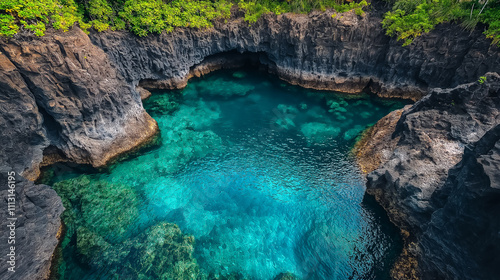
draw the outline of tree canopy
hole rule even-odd
[[[196,1],[192,0],[1,0],[0,5],[0,36],[11,37],[18,33],[30,32],[38,36],[43,36],[47,28],[66,31],[76,23],[85,31],[92,28],[100,32],[107,30],[129,30],[139,36],[145,36],[152,33],[171,32],[177,27],[202,28],[211,27],[216,19],[228,19],[231,14],[231,8],[236,6],[244,12],[246,22],[254,23],[265,13],[283,14],[288,12],[307,13],[313,10],[325,10],[330,7],[340,13],[353,10],[359,15],[364,15],[364,9],[370,4],[365,0],[207,0]],[[392,10],[385,14],[382,23],[388,35],[395,36],[406,45],[410,44],[415,38],[433,29],[437,24],[445,22],[457,22],[468,28],[474,28],[478,23],[486,26],[485,35],[495,43],[500,45],[500,0],[387,0],[392,6]]]

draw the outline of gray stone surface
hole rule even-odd
[[[494,279],[498,273],[498,259],[500,248],[497,244],[500,240],[498,220],[495,216],[500,206],[498,196],[499,183],[498,178],[500,172],[497,152],[495,144],[498,140],[500,119],[500,75],[490,72],[484,85],[478,82],[462,85],[452,89],[434,89],[425,97],[403,113],[391,137],[400,139],[393,149],[392,156],[377,169],[368,175],[368,193],[373,193],[388,212],[391,219],[399,226],[411,232],[418,246],[416,256],[419,260],[421,272],[425,279]]]
[[[21,280],[33,280],[46,279],[49,274],[50,264],[54,250],[58,242],[56,237],[61,225],[60,216],[64,209],[60,198],[53,189],[45,185],[35,185],[31,182],[18,175],[15,176],[15,188],[16,198],[14,214],[12,217],[7,211],[8,183],[8,173],[13,170],[4,166],[0,166],[0,199],[1,203],[0,216],[1,225],[0,236],[0,279]],[[6,218],[16,218],[15,222],[15,235],[15,243],[9,244],[8,242],[11,235],[11,230],[7,227],[11,221]],[[11,257],[6,255],[11,253],[10,246],[15,246],[15,263],[14,272],[8,270],[11,266],[8,262]]]
[[[488,71],[500,72],[500,51],[487,40],[479,29],[471,33],[454,25],[442,24],[407,48],[385,35],[380,23],[382,12],[376,5],[364,18],[348,13],[334,19],[331,11],[306,15],[267,15],[250,26],[240,18],[218,23],[209,30],[179,29],[172,33],[139,38],[126,32],[91,33],[89,37],[76,27],[65,33],[48,31],[43,38],[27,37],[0,41],[0,127],[2,134],[0,141],[0,165],[32,180],[39,176],[39,165],[64,160],[101,166],[113,157],[147,140],[157,130],[157,125],[143,109],[137,86],[149,82],[166,87],[182,87],[193,72],[204,73],[220,67],[213,58],[208,66],[199,65],[208,57],[229,52],[250,52],[286,81],[308,87],[354,92],[368,88],[382,96],[394,96],[419,99],[434,87],[446,88],[473,81]],[[491,128],[498,113],[498,92],[488,91],[488,86],[493,88],[498,78],[492,74],[485,85],[464,85],[452,90],[435,90],[403,115],[395,131],[401,137],[391,159],[370,177],[371,187],[382,189],[389,206],[401,213],[401,225],[424,232],[424,226],[437,208],[432,202],[435,191],[442,187],[448,176],[448,170],[462,160],[464,147],[473,145]],[[49,187],[32,184],[19,177],[18,197],[23,206],[18,213],[24,222],[20,229],[20,253],[20,279],[38,279],[46,276],[51,254],[55,246],[55,229],[59,227],[60,201]],[[441,241],[430,237],[442,238],[429,232],[428,244]],[[438,253],[424,252],[431,260]],[[427,267],[430,271],[437,271],[430,261]],[[490,174],[497,168],[490,162]],[[10,277],[0,270],[0,278]],[[475,208],[478,213],[485,209]]]
[[[430,277],[438,277],[444,274],[456,279],[497,279],[500,274],[500,222],[498,215],[500,211],[500,124],[495,127],[490,130],[472,147],[466,149],[461,162],[449,171],[449,175],[443,187],[434,194],[432,200],[434,207],[438,209],[432,214],[430,222],[424,227],[420,243],[422,254],[421,268]]]

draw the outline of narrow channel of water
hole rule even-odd
[[[65,166],[52,168],[53,176],[51,183],[63,199],[66,209],[63,218],[66,228],[56,268],[55,279],[244,279],[270,280],[280,273],[291,272],[301,279],[388,279],[389,272],[401,249],[401,241],[397,230],[377,204],[364,196],[364,176],[359,170],[350,152],[357,136],[366,128],[388,113],[405,105],[402,101],[381,99],[368,95],[349,95],[310,90],[286,84],[275,77],[248,68],[231,71],[218,71],[203,78],[191,80],[183,91],[157,92],[143,104],[147,111],[158,121],[162,136],[160,146],[112,166],[108,172],[86,174],[82,171],[65,171]]]

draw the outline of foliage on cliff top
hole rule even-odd
[[[333,7],[338,13],[353,10],[359,15],[363,14],[363,8],[369,5],[366,1],[337,0],[171,0],[1,0],[0,5],[0,36],[11,37],[18,33],[29,32],[41,37],[49,26],[66,31],[77,22],[84,31],[91,27],[98,31],[127,29],[139,36],[145,36],[151,33],[171,32],[175,27],[208,28],[212,26],[215,19],[228,19],[231,14],[231,7],[236,6],[245,13],[245,20],[251,23],[255,22],[265,13],[281,14],[286,12],[307,13],[313,10],[323,10]],[[495,43],[500,45],[500,0],[387,0],[393,5],[392,11],[386,13],[382,23],[388,35],[394,36],[403,41],[403,45],[408,45],[417,37],[432,30],[439,23],[455,21],[470,29],[474,28],[477,24],[487,25],[485,35]]]
[[[403,45],[409,45],[417,37],[432,30],[438,23],[457,21],[465,27],[472,30],[479,23],[484,24],[488,27],[484,33],[487,37],[492,39],[494,44],[500,44],[500,0],[393,0],[393,10],[386,13],[383,21],[383,25],[387,30],[388,35],[396,35],[398,39],[404,41]]]
[[[26,32],[33,33],[38,36],[43,36],[47,26],[66,31],[77,22],[84,31],[91,27],[98,31],[127,29],[139,36],[145,36],[151,33],[171,32],[175,27],[210,28],[214,19],[226,19],[230,17],[232,7],[236,5],[245,12],[245,19],[249,22],[255,22],[263,13],[272,13],[279,14],[287,12],[307,13],[315,9],[335,8],[339,13],[354,9],[359,16],[363,13],[362,8],[369,4],[364,0],[359,3],[344,3],[344,0],[203,0],[199,1],[191,0],[1,0],[0,5],[0,36],[11,37],[20,32]]]

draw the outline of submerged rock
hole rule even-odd
[[[181,98],[180,94],[163,93],[161,94],[156,94],[147,99],[144,103],[144,105],[147,109],[149,114],[154,116],[159,115],[165,115],[170,114],[174,112],[179,109]]]
[[[139,200],[136,193],[131,187],[117,183],[111,183],[101,180],[99,181],[93,180],[87,175],[83,175],[77,178],[64,181],[54,184],[54,188],[62,199],[66,209],[67,209],[63,215],[66,225],[77,228],[82,226],[104,237],[110,242],[115,242],[126,237],[129,227],[139,218],[138,206]],[[71,228],[67,232],[75,230]]]
[[[77,178],[57,183],[54,186],[63,199],[66,210],[63,214],[63,219],[68,226],[65,237],[66,242],[76,238],[76,249],[81,257],[80,262],[105,275],[120,275],[120,278],[145,279],[198,279],[200,273],[198,265],[192,256],[194,241],[192,236],[183,235],[177,225],[162,222],[142,230],[131,226],[136,224],[139,217],[138,206],[139,200],[133,188],[120,184],[113,184],[103,181],[91,181],[86,174]],[[64,275],[64,269],[57,272]]]

